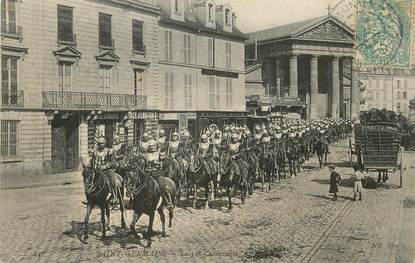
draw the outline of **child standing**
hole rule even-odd
[[[330,175],[330,184],[329,193],[332,193],[333,195],[333,201],[337,200],[338,185],[340,182],[341,178],[339,174],[335,171],[335,167],[334,165],[330,165],[329,167]]]
[[[357,166],[355,166],[354,169],[353,179],[354,183],[353,192],[354,192],[354,196],[353,200],[356,201],[357,194],[359,194],[359,200],[362,201],[363,188],[362,184],[362,180],[364,177],[363,170],[361,167]]]

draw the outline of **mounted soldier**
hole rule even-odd
[[[235,134],[232,134],[231,139],[228,145],[227,146],[227,150],[232,159],[235,161],[238,166],[240,170],[240,175],[244,177],[248,177],[248,165],[244,160],[245,150],[238,138],[238,136],[235,132]],[[242,182],[243,181],[246,182],[247,178],[243,178]]]
[[[209,174],[216,174],[217,170],[217,166],[216,163],[213,158],[214,152],[214,147],[209,141],[208,137],[206,133],[205,133],[201,135],[201,140],[198,146],[198,155],[203,161],[203,165],[205,166],[206,172],[207,170]]]
[[[95,161],[95,167],[92,169],[101,169],[104,175],[104,179],[109,187],[111,194],[109,200],[111,204],[116,204],[118,201],[117,194],[115,190],[116,183],[115,180],[116,180],[115,176],[116,160],[114,155],[112,149],[108,149],[106,146],[106,141],[104,137],[97,138],[97,147],[94,153]]]
[[[160,153],[157,146],[157,142],[153,139],[152,139],[148,141],[148,146],[147,151],[145,155],[148,163],[148,168],[153,169],[159,169],[161,168],[159,160],[160,154]]]
[[[183,178],[185,174],[186,165],[184,162],[183,157],[184,149],[185,145],[180,141],[179,134],[175,131],[172,135],[171,141],[168,142],[168,147],[167,152],[170,157],[171,157],[173,162],[177,168],[178,170],[179,168],[181,178]]]
[[[161,129],[159,133],[159,136],[157,142],[158,148],[160,151],[161,152],[166,152],[168,147],[168,142],[166,137],[165,130],[163,129]]]
[[[146,132],[144,132],[142,136],[142,140],[139,143],[139,152],[143,154],[144,155],[146,155],[148,151],[150,138],[149,139],[149,134]]]

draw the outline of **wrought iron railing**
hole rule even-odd
[[[19,90],[15,92],[2,92],[2,107],[24,107],[24,94],[23,90]]]
[[[50,109],[108,109],[115,110],[146,109],[146,96],[141,96],[126,94],[95,93],[85,92],[72,92],[50,91],[45,91],[43,94],[43,107]]]
[[[11,26],[8,24],[2,24],[1,29],[1,34],[4,35],[17,38],[22,38],[22,27],[20,26]]]

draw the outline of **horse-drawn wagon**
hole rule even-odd
[[[378,172],[379,178],[381,174],[386,177],[389,172],[394,172],[399,171],[400,177],[400,187],[402,187],[402,169],[403,147],[401,147],[403,133],[403,129],[401,124],[393,119],[381,119],[383,120],[366,118],[361,116],[361,122],[354,125],[354,148],[350,140],[350,160],[353,165],[353,154],[357,156],[356,161],[359,166],[364,168],[367,172]]]

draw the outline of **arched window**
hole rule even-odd
[[[179,4],[179,0],[175,0],[174,7],[175,13],[179,13],[180,11]]]
[[[208,19],[209,21],[213,21],[213,4],[209,3],[211,4],[208,4]]]
[[[229,9],[225,9],[225,24],[229,25],[230,23],[230,10]]]

